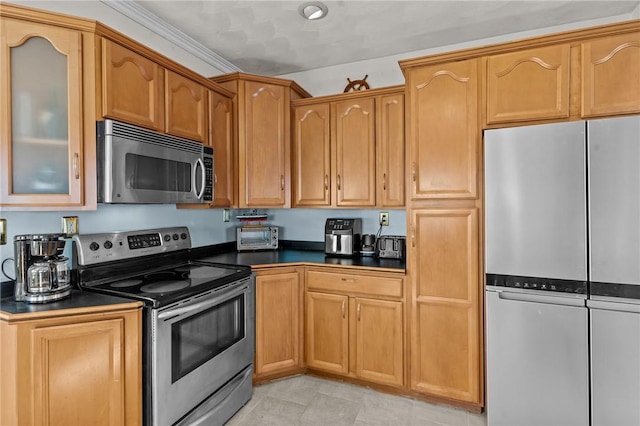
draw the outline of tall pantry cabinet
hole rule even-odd
[[[480,197],[478,181],[480,134],[479,125],[480,60],[472,59],[457,62],[426,64],[409,62],[401,63],[406,79],[406,117],[408,154],[406,163],[409,174],[407,193],[407,250],[409,351],[409,384],[410,390],[478,408],[483,406],[482,315],[479,243]]]

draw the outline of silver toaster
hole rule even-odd
[[[406,243],[406,236],[381,236],[377,239],[376,246],[376,253],[379,258],[405,259]]]

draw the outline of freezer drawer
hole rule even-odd
[[[489,426],[525,426],[546,425],[583,426],[589,424],[589,405],[588,324],[585,300],[574,297],[554,296],[504,291],[494,291],[488,287],[486,294],[487,310],[487,413]]]
[[[591,329],[591,398],[592,426],[617,426],[640,425],[640,305],[589,301]]]

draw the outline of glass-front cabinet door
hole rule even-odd
[[[0,82],[0,173],[2,181],[0,187],[0,205],[41,205],[46,206],[82,204],[82,73],[82,36],[80,32],[45,25],[3,19],[0,27],[2,76]]]

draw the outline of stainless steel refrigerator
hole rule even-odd
[[[640,412],[635,402],[640,399],[640,308],[640,278],[640,117],[623,118],[540,125],[487,131],[485,135],[487,358],[487,409],[489,425],[592,425],[640,424]]]

